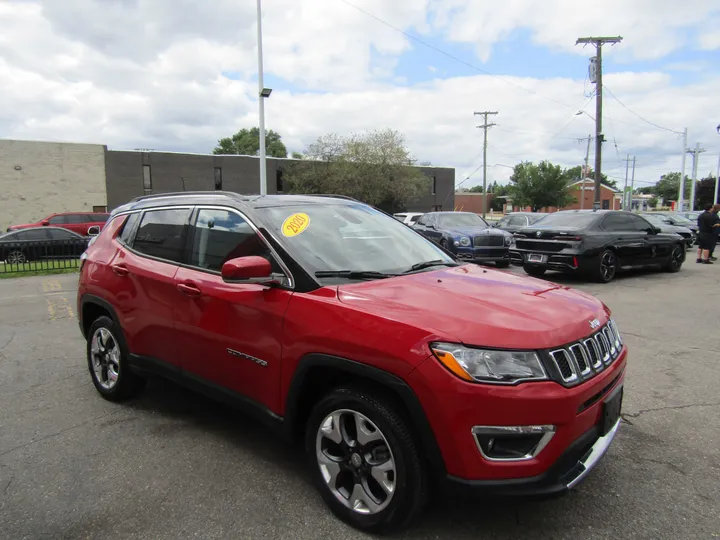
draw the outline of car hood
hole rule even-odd
[[[557,347],[587,336],[593,332],[590,322],[596,319],[603,324],[609,319],[609,310],[598,299],[579,291],[544,281],[474,265],[456,267],[375,281],[342,285],[338,287],[338,300],[360,310],[426,330],[437,338],[472,345],[502,348],[531,349]]]
[[[493,236],[507,236],[509,233],[500,229],[479,227],[454,227],[445,229],[443,230],[454,236],[471,236],[471,237],[488,235]]]

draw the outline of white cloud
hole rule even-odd
[[[219,0],[210,5],[198,0],[85,0],[0,3],[0,85],[3,89],[3,105],[0,109],[0,132],[4,137],[106,143],[112,148],[148,148],[202,152],[210,151],[218,138],[257,123],[255,24],[255,3]],[[393,72],[399,55],[411,47],[407,38],[338,0],[276,0],[265,3],[264,29],[266,74],[292,82],[294,90],[276,89],[266,107],[268,126],[280,132],[290,150],[301,150],[320,134],[390,127],[403,132],[417,159],[457,168],[458,182],[481,164],[482,136],[472,112],[480,107],[500,111],[489,137],[488,165],[513,165],[518,161],[548,159],[569,166],[581,163],[585,147],[574,139],[592,133],[594,123],[586,116],[574,116],[575,109],[587,101],[586,111],[594,116],[593,100],[583,99],[583,83],[575,80],[477,76],[440,79],[410,86]],[[493,44],[519,28],[531,28],[537,42],[571,49],[576,35],[601,31],[624,32],[634,24],[638,30],[623,45],[630,54],[644,58],[662,53],[647,41],[663,29],[672,33],[684,24],[693,24],[703,2],[684,2],[682,10],[668,2],[613,4],[599,21],[622,20],[617,26],[592,27],[588,22],[593,8],[554,1],[540,9],[534,3],[506,1],[485,12],[484,2],[425,0],[353,0],[355,4],[398,27],[426,34],[439,26],[456,40],[475,43],[479,51],[490,51]],[[710,149],[720,141],[714,130],[720,118],[710,118],[710,113],[720,110],[720,75],[708,76],[704,82],[678,88],[665,73],[607,73],[606,86],[637,114],[675,130],[689,126],[691,143],[698,139]],[[638,154],[637,182],[653,179],[669,167],[679,169],[680,144],[675,135],[647,125],[606,95],[605,164],[613,176],[625,174],[617,154]],[[489,180],[506,181],[510,169],[498,166],[488,168]],[[666,49],[683,41],[680,34],[657,47]],[[476,183],[482,177],[477,172],[466,186]],[[639,20],[642,5],[647,19]],[[571,28],[570,45],[564,43]]]

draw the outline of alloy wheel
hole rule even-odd
[[[682,249],[677,246],[673,250],[671,256],[671,268],[674,270],[680,268],[684,260],[684,255]]]
[[[11,251],[8,255],[7,262],[11,264],[21,264],[25,262],[26,258],[22,251],[17,250]]]
[[[101,387],[107,390],[112,389],[116,384],[119,376],[121,351],[118,342],[110,331],[104,327],[100,327],[94,332],[91,343],[91,361],[96,380]]]
[[[377,426],[363,414],[349,409],[339,409],[327,415],[320,425],[316,438],[316,457],[323,479],[334,496],[345,506],[358,514],[371,515],[382,511],[388,506],[395,492],[396,484],[396,464],[387,439]]]
[[[613,252],[607,250],[602,256],[600,263],[600,273],[603,280],[607,282],[612,280],[616,272],[616,258]]]

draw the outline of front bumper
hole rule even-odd
[[[510,261],[509,248],[508,246],[501,247],[455,247],[455,254],[457,258],[464,261],[487,262]]]
[[[562,495],[580,483],[600,461],[606,453],[617,433],[621,421],[619,418],[613,427],[605,436],[600,436],[597,427],[593,427],[575,441],[545,473],[534,477],[497,480],[467,480],[449,475],[446,478],[446,492],[454,496],[473,497],[484,497],[541,498]]]

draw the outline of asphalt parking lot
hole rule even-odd
[[[312,487],[299,450],[285,445],[254,421],[167,382],[152,381],[142,396],[124,405],[109,404],[96,393],[87,370],[83,343],[75,317],[75,275],[0,280],[0,537],[4,539],[149,538],[347,539],[367,537],[334,519]],[[720,538],[720,266],[696,265],[692,257],[679,274],[639,273],[620,277],[610,285],[596,285],[551,275],[547,278],[587,290],[609,305],[630,349],[622,427],[606,458],[575,492],[556,500],[527,503],[477,503],[435,499],[419,524],[399,537],[417,539],[478,539]]]

